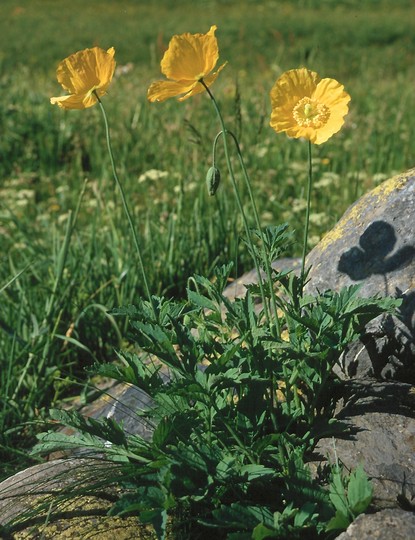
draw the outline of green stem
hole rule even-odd
[[[208,94],[211,99],[219,119],[219,120],[223,134],[224,148],[225,157],[230,176],[236,199],[238,208],[242,218],[246,236],[253,256],[256,269],[258,276],[260,289],[264,308],[264,312],[268,326],[270,328],[270,317],[267,302],[267,300],[262,282],[259,263],[257,259],[254,255],[255,252],[247,219],[236,182],[230,158],[226,135],[228,133],[221,113],[215,98],[206,84],[203,79],[199,81],[205,88]]]
[[[248,459],[252,464],[257,464],[257,460],[253,454],[249,450],[248,446],[242,441],[233,427],[224,420],[223,421],[223,426],[227,429],[229,433],[234,439],[242,453],[244,453]],[[221,413],[215,401],[211,399],[211,405],[217,414],[220,419]]]
[[[143,260],[141,249],[138,239],[136,230],[127,202],[124,190],[118,176],[113,155],[110,134],[107,116],[103,105],[97,93],[94,92],[102,112],[105,126],[107,145],[111,163],[113,175],[121,196],[123,206],[132,234],[139,261],[141,271],[143,279],[144,288],[152,308],[155,319],[157,319],[157,314],[153,299],[151,295],[145,270]]]
[[[307,198],[306,216],[304,232],[303,249],[300,278],[301,294],[302,294],[304,286],[305,274],[305,262],[307,249],[309,226],[310,211],[311,201],[312,179],[312,161],[311,140],[308,143],[308,175]]]
[[[234,140],[238,156],[250,199],[258,232],[259,232],[262,246],[263,261],[265,270],[267,277],[270,290],[270,294],[272,307],[277,335],[279,338],[280,334],[280,328],[275,294],[273,289],[272,272],[271,263],[268,252],[266,250],[266,246],[257,208],[253,194],[251,182],[244,162],[242,153],[237,139],[232,132],[228,131]]]

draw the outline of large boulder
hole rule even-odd
[[[311,267],[306,292],[313,292],[331,289],[336,290],[355,284],[360,284],[359,294],[363,297],[376,295],[400,298],[403,303],[395,316],[383,315],[371,322],[360,340],[351,344],[342,356],[341,365],[336,367],[335,372],[345,380],[343,396],[338,408],[337,418],[349,426],[349,436],[320,440],[316,448],[324,463],[338,461],[351,471],[360,463],[373,483],[374,496],[370,511],[375,513],[360,516],[337,540],[358,540],[362,538],[393,539],[415,538],[414,502],[415,498],[415,361],[415,238],[413,226],[415,222],[415,168],[385,182],[352,205],[336,225],[311,252],[307,258],[307,266]]]
[[[317,463],[321,466],[328,463],[334,464],[337,460],[349,470],[355,469],[358,465],[362,465],[365,472],[371,479],[374,490],[373,500],[371,506],[371,511],[397,507],[412,508],[415,497],[415,387],[401,382],[378,381],[371,379],[355,380],[345,381],[343,388],[342,398],[338,405],[337,419],[343,422],[349,429],[344,435],[329,439],[323,439],[318,442],[315,450],[321,461],[313,461],[312,469]]]
[[[413,226],[415,222],[415,168],[386,181],[362,197],[348,209],[336,225],[317,245],[307,257],[307,265],[311,267],[308,290],[324,290],[328,288],[336,290],[357,283],[361,284],[361,296],[370,296],[375,294],[392,295],[406,295],[415,289],[415,235]],[[414,301],[414,294],[409,300]]]
[[[415,382],[415,342],[414,338],[415,316],[415,237],[413,225],[415,221],[415,168],[391,178],[361,198],[349,208],[337,224],[307,256],[307,266],[311,268],[306,292],[323,291],[329,289],[336,290],[355,284],[360,284],[359,294],[363,297],[376,295],[392,296],[403,300],[397,316],[381,316],[370,324],[362,340],[351,345],[343,357],[342,372],[345,377],[373,377]]]

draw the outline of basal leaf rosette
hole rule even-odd
[[[84,109],[95,105],[98,101],[96,95],[100,97],[105,94],[111,82],[115,69],[116,64],[114,59],[115,49],[112,47],[106,51],[98,47],[86,49],[77,52],[64,59],[58,66],[57,71],[57,80],[70,95],[59,97],[52,97],[49,102],[65,109]]]
[[[214,24],[206,34],[193,34],[187,33],[173,36],[161,62],[161,70],[168,80],[162,80],[151,84],[148,90],[148,101],[153,102],[162,102],[169,98],[180,96],[177,100],[182,101],[204,91],[205,87],[200,83],[201,79],[208,88],[214,82],[226,63],[222,64],[217,71],[213,72],[219,57],[219,52],[217,40],[215,34],[217,28]]]
[[[304,68],[286,71],[275,83],[270,93],[272,108],[270,125],[277,132],[285,132],[289,136],[295,138],[304,138],[315,144],[325,143],[331,136],[339,131],[344,123],[344,118],[348,112],[348,104],[351,98],[338,81],[330,78],[321,79],[317,73]]]

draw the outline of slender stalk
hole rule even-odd
[[[244,210],[230,159],[226,135],[228,133],[222,115],[215,98],[202,78],[200,82],[205,88],[208,94],[211,99],[217,114],[223,134],[224,148],[225,157],[230,176],[236,199],[238,208],[242,218],[246,236],[252,253],[254,255],[254,248],[249,227],[247,218]],[[254,261],[259,280],[259,285],[263,301],[264,311],[268,327],[271,327],[270,320],[270,316],[266,297],[261,277],[259,262],[255,256],[254,257]]]
[[[253,193],[250,179],[244,162],[242,153],[237,139],[232,132],[228,131],[234,140],[238,156],[250,199],[258,232],[259,232],[263,248],[262,250],[264,267],[266,272],[267,277],[270,290],[271,302],[277,334],[278,338],[280,335],[280,328],[276,301],[276,297],[273,290],[272,273],[271,262],[269,257],[269,253],[266,252],[265,246],[265,242],[263,233],[256,204]]]
[[[271,265],[266,248],[263,234],[249,176],[245,165],[238,141],[234,134],[226,129],[223,118],[217,103],[213,95],[203,80],[201,82],[204,86],[213,103],[221,125],[226,160],[238,206],[241,213],[244,224],[246,234],[254,260],[264,308],[264,312],[268,327],[272,333],[275,327],[276,333],[276,337],[280,337],[280,328],[275,296],[272,279],[271,270]],[[255,254],[254,248],[245,213],[243,209],[238,189],[229,156],[229,152],[227,142],[227,134],[231,135],[235,143],[240,164],[242,169],[245,182],[248,190],[256,224],[261,241],[264,266],[267,276],[274,318],[274,324],[271,323],[267,300],[262,281],[259,262]],[[269,371],[270,387],[269,413],[275,429],[277,425],[274,411],[275,401],[275,378],[272,368]],[[215,149],[218,138],[217,136],[214,143],[214,150],[213,163],[215,160]],[[234,438],[237,435],[233,434]]]
[[[252,464],[257,464],[257,461],[254,456],[249,450],[247,446],[241,439],[238,435],[236,430],[227,422],[223,421],[224,427],[228,430],[229,434],[233,437],[239,448],[246,456]],[[214,400],[210,399],[210,402],[212,407],[218,415],[220,417],[221,412],[218,408],[217,404]]]
[[[306,217],[304,231],[303,249],[302,258],[300,279],[301,281],[301,294],[304,288],[305,270],[305,262],[307,249],[309,226],[310,211],[311,201],[312,179],[312,156],[311,143],[312,142],[308,141],[308,175],[307,198]]]
[[[127,202],[124,190],[118,176],[113,155],[108,120],[104,107],[97,93],[94,92],[100,106],[104,121],[106,134],[106,140],[112,168],[113,176],[118,187],[121,196],[123,208],[127,218],[132,234],[135,246],[139,261],[140,268],[142,275],[144,287],[146,293],[152,308],[155,319],[157,319],[157,313],[155,308],[154,301],[151,295],[145,270],[143,260],[141,249],[138,239],[136,230]]]

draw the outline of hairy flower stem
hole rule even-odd
[[[310,211],[311,201],[312,179],[312,154],[311,143],[312,142],[308,141],[308,175],[307,198],[306,216],[305,223],[304,232],[303,249],[301,267],[300,281],[301,293],[302,294],[305,283],[305,262],[307,249],[309,226]]]
[[[262,281],[259,262],[254,255],[255,252],[249,227],[247,218],[244,210],[230,159],[228,145],[226,135],[231,133],[226,128],[221,112],[215,98],[208,87],[202,79],[200,82],[205,88],[208,94],[211,99],[219,119],[223,135],[224,149],[225,157],[231,180],[237,203],[242,218],[246,236],[254,259],[255,266],[259,280],[259,285],[263,302],[265,317],[269,328],[272,328],[270,318],[268,303],[265,293]],[[260,232],[259,220],[255,204],[254,207],[254,215],[256,214],[257,225]],[[278,317],[276,316],[276,323],[274,324],[278,325]],[[247,179],[249,184],[249,178],[246,174]],[[270,283],[270,287],[272,287],[272,280]],[[251,188],[248,192],[252,193]]]
[[[143,280],[144,288],[152,308],[155,319],[157,320],[157,313],[153,299],[150,293],[147,277],[144,266],[142,254],[136,231],[131,214],[127,202],[124,190],[118,176],[113,155],[110,134],[107,116],[103,105],[97,93],[94,91],[96,97],[102,112],[105,126],[107,145],[111,163],[113,175],[121,196],[123,208],[127,218],[132,234],[138,258]]]

